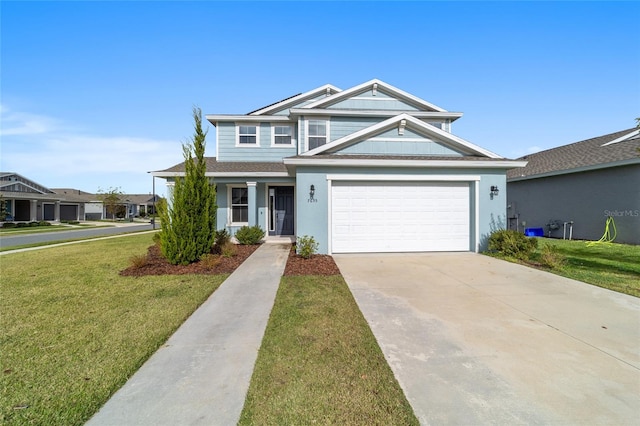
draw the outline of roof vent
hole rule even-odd
[[[377,95],[377,90],[378,84],[376,83],[374,83],[372,89],[372,95],[375,96]]]

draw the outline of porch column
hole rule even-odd
[[[30,200],[30,221],[37,221],[37,200]]]
[[[56,201],[54,205],[54,220],[55,222],[59,222],[60,220],[60,201]]]
[[[253,226],[257,225],[257,192],[256,188],[257,184],[256,182],[247,182],[248,194],[248,225]]]

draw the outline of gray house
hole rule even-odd
[[[62,201],[64,199],[50,189],[34,181],[14,172],[0,172],[0,190],[4,203],[3,207],[8,214],[7,218],[11,220],[27,222],[32,221],[56,221],[68,219],[72,217],[75,221],[77,212],[70,206]]]
[[[453,124],[463,113],[448,111],[400,89],[376,79],[342,90],[330,84],[290,97],[246,114],[212,114],[205,117],[216,128],[216,156],[207,158],[207,175],[217,187],[217,229],[228,229],[232,234],[243,225],[258,225],[272,236],[313,236],[318,243],[320,253],[440,251],[478,251],[494,228],[506,222],[506,200],[504,194],[507,169],[526,165],[523,161],[509,160],[452,134]],[[184,162],[168,169],[153,172],[153,176],[167,179],[169,200],[173,181],[184,174]]]
[[[574,239],[597,240],[603,235],[607,218],[612,217],[617,231],[616,242],[640,245],[640,130],[632,128],[525,156],[519,159],[527,162],[526,166],[507,171],[507,199],[508,225],[510,229],[542,228],[546,236],[568,238],[570,230]]]

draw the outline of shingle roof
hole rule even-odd
[[[279,162],[218,162],[216,157],[205,157],[207,174],[211,174],[224,173],[224,174],[237,173],[240,175],[244,173],[287,173],[287,170],[283,163]],[[165,176],[168,174],[185,173],[185,163],[183,162],[164,170],[152,172],[156,176],[160,175]]]
[[[494,162],[505,161],[505,158],[491,158],[483,156],[450,156],[428,155],[387,155],[343,154],[336,153],[338,154],[318,154],[311,156],[297,155],[289,158],[303,159],[308,160],[313,159],[324,160],[328,159],[361,160],[438,160],[461,161],[479,161]]]
[[[576,172],[592,168],[598,168],[640,162],[640,140],[637,136],[609,144],[608,143],[614,141],[632,133],[636,129],[632,128],[586,140],[524,156],[517,160],[529,161],[526,167],[512,169],[507,172],[507,180],[519,180],[555,174]]]

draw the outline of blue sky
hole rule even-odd
[[[147,171],[167,168],[182,161],[181,145],[193,135],[192,106],[199,106],[205,114],[246,113],[287,97],[329,83],[345,89],[375,77],[447,110],[465,113],[452,127],[453,134],[509,158],[633,127],[640,112],[640,2],[105,2],[0,2],[1,25],[1,171],[14,171],[49,187],[71,187],[90,192],[117,187],[130,194],[151,192],[153,180]],[[215,154],[215,129],[209,125],[207,155]],[[162,193],[164,181],[156,180],[157,192]]]

